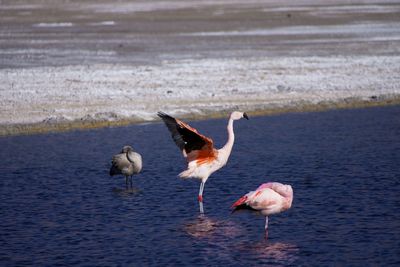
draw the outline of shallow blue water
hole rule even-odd
[[[0,266],[181,266],[204,265],[222,266],[287,265],[323,266],[332,265],[361,266],[376,265],[383,266],[400,265],[400,106],[391,107],[333,111],[318,113],[290,114],[268,117],[257,117],[235,122],[236,142],[228,165],[209,178],[204,191],[205,217],[198,217],[197,193],[199,185],[198,181],[177,179],[177,174],[184,169],[185,163],[164,125],[160,123],[116,128],[41,135],[0,138],[1,208],[0,233]],[[291,184],[294,189],[294,203],[289,211],[270,217],[268,242],[263,239],[264,218],[250,213],[231,214],[229,207],[237,198],[268,180]],[[126,144],[130,144],[144,157],[144,172],[134,178],[134,192],[125,191],[124,178],[108,177],[111,156]],[[226,119],[191,122],[199,131],[213,138],[218,148],[226,141]]]

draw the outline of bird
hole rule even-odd
[[[251,191],[236,201],[231,207],[233,209],[232,213],[238,210],[245,209],[259,212],[266,217],[265,222],[265,239],[268,239],[268,216],[285,211],[291,208],[293,199],[293,191],[292,186],[276,182],[269,182],[261,185],[254,191]]]
[[[249,119],[248,115],[244,112],[234,111],[230,115],[227,127],[228,135],[228,139],[225,145],[219,149],[214,148],[213,140],[212,139],[201,134],[194,128],[193,128],[184,122],[169,115],[163,112],[158,112],[157,114],[164,122],[171,134],[173,140],[181,151],[188,164],[187,169],[178,174],[180,178],[196,178],[201,180],[198,199],[201,214],[204,214],[203,203],[203,192],[205,184],[210,175],[224,166],[225,166],[231,153],[235,139],[233,127],[233,122],[242,118]]]
[[[130,177],[129,182],[132,189],[132,176],[141,172],[142,168],[142,158],[140,154],[134,151],[131,146],[124,146],[119,154],[114,155],[112,158],[112,165],[109,172],[110,176],[118,175],[120,174],[125,176],[126,189],[128,186],[128,177]]]

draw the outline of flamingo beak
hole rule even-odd
[[[249,117],[248,116],[244,111],[243,116],[245,119],[249,120]]]

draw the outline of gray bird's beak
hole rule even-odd
[[[243,113],[243,117],[248,120],[249,120],[249,118],[247,114],[245,113]]]

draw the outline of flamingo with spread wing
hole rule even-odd
[[[198,198],[200,209],[200,213],[204,213],[203,204],[203,192],[205,184],[210,175],[222,167],[226,164],[231,153],[234,141],[233,121],[243,118],[248,119],[247,113],[235,111],[231,113],[227,126],[228,134],[228,139],[226,144],[220,149],[214,149],[213,140],[199,133],[197,130],[180,120],[172,117],[162,112],[158,112],[158,116],[162,119],[171,133],[173,140],[182,152],[188,163],[188,168],[178,175],[182,178],[197,178],[201,180]]]

